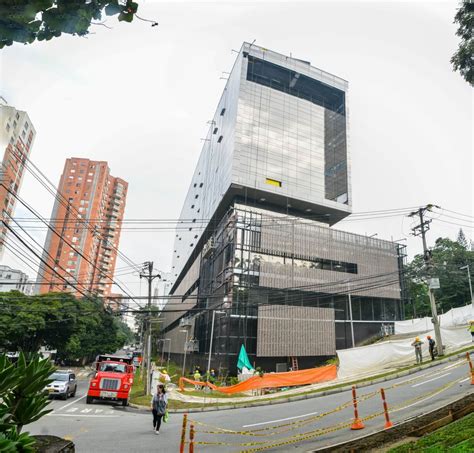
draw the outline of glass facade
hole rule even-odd
[[[313,213],[324,212],[324,222],[331,224],[351,213],[348,160],[346,141],[347,116],[345,91],[348,83],[304,63],[254,46],[249,53],[249,44],[244,44],[232,70],[212,120],[180,216],[184,223],[178,225],[173,258],[173,270],[176,278],[180,278],[181,271],[196,255],[196,246],[216,211],[226,203],[225,196],[230,190],[237,192],[243,200],[272,198],[272,204],[283,210],[296,209]],[[274,87],[275,76],[280,81]],[[194,225],[186,225],[190,220]]]
[[[374,278],[375,268],[369,269],[362,262],[363,276],[330,266],[325,269],[320,267],[313,268],[325,274],[324,282],[301,285],[296,280],[292,286],[289,282],[298,268],[311,269],[310,263],[314,261],[296,258],[287,252],[274,249],[272,254],[262,253],[262,232],[270,222],[269,212],[235,203],[217,228],[213,242],[215,246],[209,253],[202,257],[199,283],[198,308],[224,310],[222,314],[216,315],[214,335],[214,365],[234,370],[241,343],[245,346],[250,358],[258,364],[262,363],[271,364],[271,359],[256,357],[257,343],[258,306],[269,304],[330,308],[334,310],[336,322],[336,347],[340,349],[351,346],[349,299],[350,292],[356,344],[380,332],[382,324],[393,322],[403,317],[399,277],[397,244],[373,239],[367,243],[364,237],[339,231],[336,239],[328,240],[328,246],[333,256],[341,255],[341,249],[357,243],[365,253],[370,253],[370,248],[381,256],[379,260],[395,263],[393,275],[379,274]],[[210,311],[197,318],[195,332],[201,354],[205,354],[209,347],[212,312]],[[270,286],[263,263],[280,268],[287,277],[284,289]],[[322,229],[335,231],[314,223],[312,233],[316,238]],[[325,284],[330,278],[330,274],[345,285]],[[393,290],[398,297],[386,297],[387,289]],[[353,282],[352,291],[347,289],[347,281]],[[344,263],[357,267],[358,263]],[[336,259],[326,261],[336,263]]]
[[[270,62],[252,56],[247,54],[248,62],[246,79],[308,101],[332,111],[345,115],[345,95],[344,91],[328,85],[297,72]]]
[[[243,343],[251,360],[271,371],[277,358],[256,356],[257,347],[258,305],[277,304],[327,308],[334,311],[336,348],[351,347],[351,321],[354,325],[356,344],[379,332],[383,323],[403,318],[400,270],[402,264],[397,244],[328,228],[351,213],[350,163],[347,144],[347,82],[312,66],[307,62],[285,56],[251,44],[244,43],[229,77],[208,132],[178,223],[173,254],[173,272],[176,280],[170,294],[182,296],[183,309],[192,310],[194,339],[198,349],[191,359],[204,365],[210,342],[213,308],[224,312],[215,311],[215,320],[212,366],[235,372],[236,358]],[[175,342],[184,341],[179,329],[179,316],[185,316],[164,309],[163,333]],[[314,366],[318,359],[313,357],[307,366]],[[349,298],[354,316],[350,320]],[[173,346],[177,354],[184,349]]]

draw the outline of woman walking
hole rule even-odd
[[[165,388],[163,384],[159,384],[157,387],[157,393],[153,396],[151,401],[151,405],[153,416],[153,426],[155,434],[159,434],[162,419],[166,412],[168,401]]]

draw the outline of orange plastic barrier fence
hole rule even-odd
[[[195,381],[187,378],[181,377],[179,380],[179,386],[180,390],[184,390],[184,383],[201,386],[207,386],[216,391],[229,394],[242,392],[255,389],[270,388],[287,387],[303,385],[334,380],[337,376],[337,369],[336,365],[329,365],[327,366],[305,370],[277,373],[266,373],[261,377],[258,375],[252,377],[235,385],[222,387],[218,387],[208,382]]]

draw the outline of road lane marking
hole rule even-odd
[[[425,381],[417,384],[412,385],[412,387],[415,387],[420,386],[425,384],[436,380],[447,376],[451,374],[450,372]]]
[[[73,407],[69,409],[65,412],[71,413],[76,411],[80,408],[77,407]]]
[[[410,405],[397,408],[390,410],[390,412],[397,412],[409,408],[427,400],[433,398],[448,388],[441,388],[439,391],[434,394],[430,395],[425,398],[411,404]]]
[[[103,409],[96,409],[95,412],[95,414],[99,414],[99,413],[103,412]]]
[[[100,417],[104,418],[108,418],[119,417],[119,415],[104,415],[84,414],[79,414],[81,413],[75,414],[66,414],[62,413],[60,414],[54,413],[50,413],[46,415],[49,416],[68,417],[95,417],[100,418]]]
[[[425,373],[417,376],[413,376],[407,379],[401,381],[395,382],[395,385],[399,386],[405,383],[416,380],[424,376],[431,375],[433,374],[431,373]]]
[[[467,381],[471,379],[469,376],[468,378],[461,380],[460,383],[466,382]]]
[[[280,419],[276,420],[272,420],[270,421],[257,423],[253,424],[245,425],[241,426],[244,428],[251,427],[268,424],[272,423],[285,421],[295,419],[304,417],[312,415],[318,414],[318,412],[313,412],[311,413],[305,414],[297,416]]]
[[[461,362],[464,362],[464,360],[460,360],[462,361],[458,361],[453,364],[443,368],[443,370],[445,370],[453,368],[459,366]]]
[[[92,409],[84,409],[80,411],[82,412],[81,413],[87,414],[88,413],[92,412]]]
[[[83,395],[83,396],[76,399],[69,403],[62,406],[56,410],[56,412],[66,408],[74,404],[80,400],[86,397],[88,395]]]

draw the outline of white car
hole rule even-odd
[[[72,371],[68,370],[66,371],[58,370],[51,375],[50,378],[55,380],[46,386],[45,390],[51,398],[52,397],[57,396],[65,400],[70,396],[74,397],[76,393],[77,389],[76,375]]]

